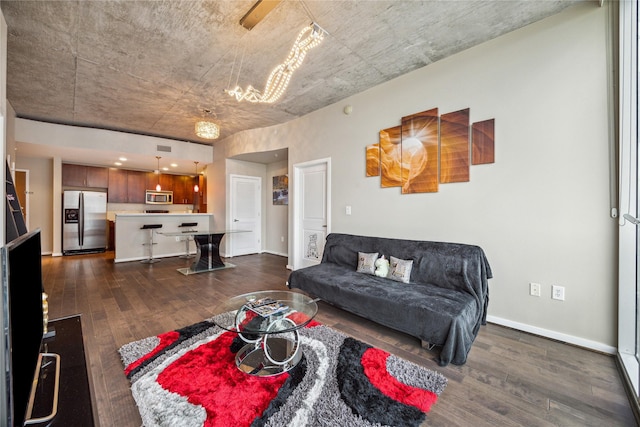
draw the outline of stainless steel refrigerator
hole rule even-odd
[[[65,190],[63,194],[63,255],[68,255],[86,252],[101,252],[106,250],[107,244],[106,228],[107,192]]]

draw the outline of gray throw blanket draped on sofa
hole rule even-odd
[[[321,264],[296,270],[290,274],[288,284],[289,288],[297,288],[336,306],[381,324],[409,334],[431,344],[442,346],[439,359],[440,365],[455,364],[465,364],[468,353],[481,325],[486,324],[488,300],[488,279],[492,278],[492,273],[484,252],[480,247],[465,244],[395,239],[332,233],[327,236]],[[358,252],[373,253],[414,261],[409,283],[404,283],[372,275],[357,272]]]

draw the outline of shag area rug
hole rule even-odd
[[[256,377],[240,371],[235,365],[235,353],[245,344],[236,334],[217,327],[212,318],[187,327],[123,345],[119,350],[131,388],[145,427],[162,426],[296,426],[420,426],[426,419],[426,415],[446,386],[448,380],[442,375],[373,347],[314,321],[299,332],[303,357],[296,367],[285,373],[269,377]]]

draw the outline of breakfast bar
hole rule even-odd
[[[151,250],[154,259],[185,255],[185,239],[191,238],[187,233],[182,233],[183,229],[179,226],[184,223],[198,223],[190,229],[197,230],[203,234],[208,234],[213,227],[213,214],[203,213],[119,213],[115,215],[115,251],[114,262],[120,262],[139,261],[149,259]],[[175,233],[171,236],[161,235],[161,233]],[[154,237],[152,244],[149,240],[151,233]]]

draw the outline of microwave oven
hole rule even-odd
[[[147,204],[173,204],[173,191],[166,191],[146,190],[146,198],[145,200]]]

